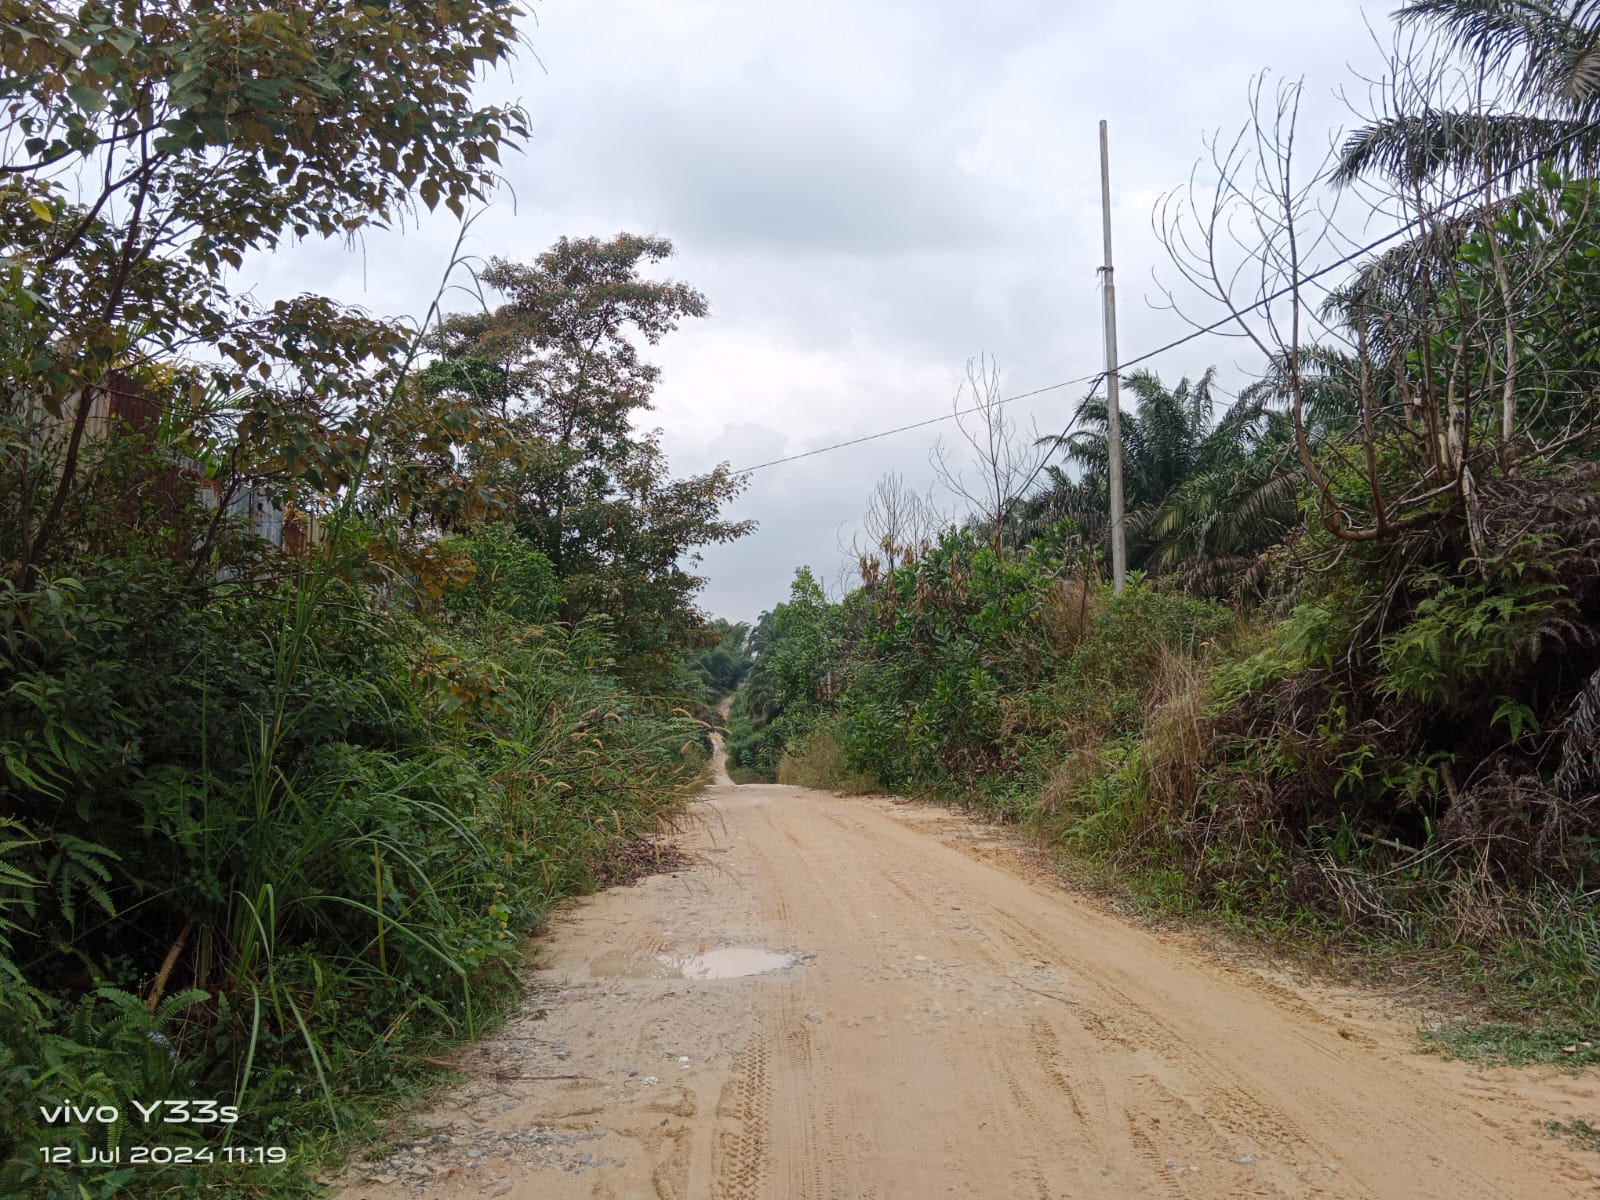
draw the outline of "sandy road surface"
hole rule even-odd
[[[421,1120],[440,1132],[383,1162],[352,1168],[344,1200],[507,1195],[522,1200],[918,1200],[922,1198],[1349,1197],[1535,1200],[1600,1196],[1600,1158],[1556,1143],[1535,1122],[1581,1118],[1600,1124],[1600,1078],[1467,1067],[1413,1054],[1410,1026],[1357,995],[1296,988],[1253,969],[1220,963],[1181,938],[1136,928],[1058,889],[999,833],[933,810],[769,785],[710,789],[700,832],[689,840],[702,865],[588,899],[559,919],[521,1017],[461,1058],[471,1078]],[[681,978],[717,960],[691,957],[731,946],[793,954],[791,966],[741,978]]]

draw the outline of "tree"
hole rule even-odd
[[[898,473],[890,471],[880,476],[868,498],[860,528],[847,547],[840,546],[846,558],[845,571],[853,564],[862,582],[870,587],[884,576],[928,550],[936,533],[947,522],[932,501],[909,487]]]
[[[1294,439],[1285,413],[1270,412],[1264,430],[1236,454],[1199,469],[1179,481],[1149,515],[1144,529],[1151,545],[1147,563],[1152,572],[1178,575],[1192,593],[1212,596],[1238,596],[1256,585],[1262,555],[1285,538],[1297,523],[1300,491],[1305,481],[1294,451]]]
[[[756,663],[752,671],[752,686],[758,673],[769,684],[774,717],[786,711],[792,715],[811,711],[831,699],[830,678],[837,653],[837,632],[830,623],[838,608],[828,602],[823,588],[808,567],[796,568],[788,601],[761,615],[749,641]]]
[[[332,488],[359,469],[361,436],[351,432],[372,409],[374,383],[408,343],[406,331],[310,296],[263,307],[232,291],[226,272],[291,237],[347,237],[394,222],[415,199],[459,212],[494,186],[500,146],[527,132],[520,109],[475,105],[470,94],[475,73],[508,57],[519,10],[507,0],[445,0],[425,6],[328,2],[94,0],[79,7],[0,0],[0,390],[13,432],[4,447],[15,489],[5,497],[6,557],[27,587],[57,542],[79,475],[93,395],[112,369],[133,370],[205,350],[157,401],[182,424],[191,418],[237,433],[240,446],[265,432],[280,440],[253,452],[286,469],[310,467]],[[38,440],[15,431],[38,420],[62,422],[67,432],[49,469],[39,468]]]
[[[991,547],[998,552],[1004,548],[1012,508],[1035,474],[1041,457],[1035,441],[1024,441],[1005,408],[1006,399],[1000,394],[1000,364],[984,355],[967,360],[964,378],[951,403],[958,430],[969,448],[970,460],[966,467],[955,461],[941,439],[931,455],[940,483],[967,507],[967,519],[980,529]]]
[[[1300,472],[1289,460],[1294,446],[1286,417],[1268,407],[1277,396],[1266,382],[1246,389],[1220,417],[1215,416],[1215,366],[1193,381],[1186,377],[1169,389],[1154,371],[1131,372],[1124,385],[1138,400],[1137,409],[1123,415],[1122,428],[1131,565],[1150,571],[1183,574],[1207,592],[1227,574],[1216,569],[1223,562],[1234,572],[1279,539],[1295,518]],[[1076,420],[1083,429],[1047,441],[1065,449],[1068,463],[1079,469],[1076,480],[1059,467],[1050,468],[1050,486],[1031,503],[1031,515],[1036,526],[1066,517],[1105,554],[1109,526],[1107,476],[1107,410],[1104,402],[1091,396],[1080,405]]]
[[[1216,452],[1215,442],[1208,448],[1214,405],[1212,393],[1216,371],[1212,366],[1194,383],[1185,376],[1175,388],[1167,388],[1154,371],[1140,370],[1127,375],[1122,384],[1137,400],[1137,410],[1128,414],[1123,431],[1126,501],[1129,512],[1164,497],[1177,482],[1193,471],[1205,455]],[[1092,473],[1107,472],[1109,411],[1104,400],[1092,398],[1081,404],[1074,423],[1088,426],[1069,436],[1047,440],[1066,449],[1068,461]]]
[[[752,629],[747,623],[730,623],[722,619],[715,619],[706,624],[703,635],[711,644],[698,651],[687,660],[688,669],[700,684],[708,700],[716,700],[736,690],[744,680],[753,660],[750,644]]]
[[[1427,425],[1426,459],[1434,476],[1454,475],[1476,552],[1484,548],[1484,522],[1477,493],[1487,472],[1508,467],[1534,443],[1534,457],[1569,441],[1570,427],[1550,439],[1548,393],[1582,394],[1588,389],[1565,370],[1588,357],[1559,334],[1560,322],[1528,329],[1553,307],[1570,309],[1572,289],[1546,286],[1579,265],[1571,251],[1587,237],[1589,196],[1580,185],[1600,171],[1600,7],[1591,0],[1414,0],[1395,14],[1400,30],[1384,81],[1372,88],[1379,111],[1343,145],[1330,177],[1342,187],[1365,184],[1388,190],[1392,206],[1409,215],[1414,234],[1403,244],[1369,262],[1339,298],[1341,315],[1352,332],[1379,348],[1376,366],[1391,375],[1396,354],[1429,341],[1443,328],[1460,329],[1460,339],[1426,348],[1427,359],[1470,393],[1475,366],[1485,365],[1483,395],[1447,396],[1441,411],[1428,371],[1415,390],[1413,424]],[[1493,449],[1497,463],[1472,462],[1474,436]],[[1494,416],[1493,430],[1473,431],[1476,412]],[[1519,411],[1532,398],[1535,411]]]
[[[1484,174],[1510,173],[1532,181],[1540,161],[1591,174],[1600,168],[1600,7],[1591,0],[1413,0],[1395,13],[1403,34],[1420,32],[1424,43],[1406,42],[1396,56],[1391,105],[1373,121],[1351,134],[1340,151],[1335,178],[1345,183],[1376,174],[1409,185],[1452,173],[1470,179]],[[1432,50],[1464,60],[1464,74],[1434,69]]]
[[[548,559],[561,582],[566,619],[604,613],[614,620],[625,662],[662,664],[682,651],[702,619],[692,600],[702,581],[685,569],[704,545],[730,541],[752,530],[754,522],[725,520],[721,510],[745,485],[726,465],[683,479],[672,479],[656,433],[636,430],[634,420],[649,409],[660,369],[642,360],[634,338],[654,346],[684,318],[706,315],[706,299],[686,283],[645,278],[640,268],[669,258],[673,246],[665,239],[621,234],[609,240],[563,238],[529,265],[493,259],[481,280],[504,295],[506,302],[478,314],[456,314],[443,322],[436,346],[439,358],[423,375],[427,387],[503,417],[507,436],[518,444],[516,455],[479,457],[474,468],[496,478],[519,533]]]

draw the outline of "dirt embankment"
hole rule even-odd
[[[460,1055],[468,1080],[421,1120],[437,1132],[382,1162],[351,1169],[344,1200],[508,1196],[528,1200],[922,1200],[929,1198],[1367,1197],[1400,1200],[1573,1200],[1600,1195],[1600,1158],[1548,1138],[1539,1121],[1600,1120],[1600,1080],[1588,1075],[1475,1068],[1415,1054],[1411,1023],[1365,995],[1303,986],[1199,952],[1190,941],[1128,924],[1063,891],[1004,834],[934,810],[777,787],[727,785],[722,761],[690,842],[701,865],[582,901],[559,918],[523,1012],[499,1035]]]

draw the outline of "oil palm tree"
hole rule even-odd
[[[1122,414],[1120,423],[1123,451],[1125,496],[1128,512],[1164,496],[1177,481],[1195,468],[1212,425],[1216,368],[1210,367],[1195,382],[1186,377],[1169,390],[1154,371],[1142,370],[1128,374],[1121,383],[1136,401],[1136,408]],[[1044,443],[1064,450],[1067,461],[1087,475],[1104,475],[1108,468],[1108,410],[1105,400],[1092,395],[1079,406],[1074,422],[1083,427],[1076,433],[1044,439]]]
[[[1283,411],[1264,411],[1262,424],[1206,465],[1177,482],[1147,520],[1146,537],[1149,544],[1146,567],[1156,573],[1180,575],[1189,591],[1217,596],[1237,593],[1264,551],[1283,539],[1296,520],[1304,474],[1295,447],[1290,419]]]
[[[1137,405],[1120,417],[1130,565],[1151,568],[1160,540],[1155,527],[1170,496],[1187,478],[1223,471],[1243,461],[1264,425],[1266,398],[1244,395],[1216,418],[1216,367],[1208,368],[1196,381],[1185,377],[1169,389],[1154,371],[1130,372],[1123,384]],[[1069,467],[1077,467],[1076,477],[1059,467],[1050,467],[1050,482],[1031,510],[1039,523],[1069,516],[1083,535],[1096,537],[1096,545],[1107,536],[1108,409],[1104,400],[1092,397],[1082,402],[1076,415],[1079,431],[1044,441],[1063,451]]]
[[[1181,576],[1192,591],[1214,595],[1236,593],[1263,552],[1282,539],[1296,521],[1304,477],[1287,411],[1289,374],[1275,362],[1262,379],[1250,385],[1218,416],[1215,411],[1215,368],[1168,389],[1153,371],[1130,374],[1125,385],[1138,400],[1137,408],[1123,415],[1124,470],[1130,565],[1156,573]],[[1105,403],[1094,399],[1079,406],[1078,422],[1086,427],[1068,437],[1051,438],[1078,472],[1051,465],[1047,487],[1029,501],[1023,518],[1034,530],[1068,517],[1085,541],[1105,552],[1109,537]],[[1301,378],[1309,435],[1315,445],[1354,427],[1355,405],[1352,365],[1325,349],[1302,350]]]
[[[1334,179],[1345,184],[1371,174],[1408,184],[1452,173],[1474,178],[1486,171],[1531,177],[1541,161],[1587,176],[1600,172],[1600,0],[1412,0],[1395,13],[1400,26],[1423,26],[1439,38],[1441,45],[1481,71],[1486,80],[1503,80],[1507,86],[1499,100],[1462,109],[1444,105],[1386,116],[1352,133],[1341,150]]]

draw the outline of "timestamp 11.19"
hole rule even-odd
[[[81,1149],[71,1146],[39,1146],[39,1155],[44,1162],[54,1165],[163,1165],[217,1163],[250,1164],[282,1164],[287,1162],[289,1152],[280,1146],[228,1146],[218,1147],[196,1146],[140,1145]]]

